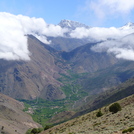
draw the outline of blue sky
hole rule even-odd
[[[91,26],[110,27],[114,26],[115,27],[120,27],[127,23],[128,22],[134,22],[134,15],[133,17],[134,11],[134,0],[1,0],[0,3],[0,12],[6,12],[17,15],[20,14],[32,17],[40,17],[44,19],[47,23],[56,24],[60,22],[60,20],[65,19],[73,20],[74,21],[78,21],[87,25]]]

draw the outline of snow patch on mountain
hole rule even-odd
[[[125,30],[129,30],[134,29],[134,23],[128,22],[130,23],[128,23],[122,27],[118,29]]]
[[[63,19],[65,20],[61,20],[59,24],[57,24],[63,28],[67,28],[73,30],[79,27],[89,28],[90,27],[86,25],[78,22],[76,21],[67,20]]]

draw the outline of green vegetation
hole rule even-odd
[[[134,131],[134,127],[132,127],[127,129],[126,129],[122,131],[122,133],[126,133]]]
[[[116,112],[121,111],[121,107],[119,103],[115,103],[113,104],[109,107],[109,111],[113,113],[118,113]]]
[[[32,128],[34,129],[30,129],[25,133],[28,134],[37,134],[43,131],[45,129],[41,128]]]
[[[23,109],[24,113],[26,110],[27,112],[30,107],[31,107],[28,103],[24,103],[25,109]]]
[[[36,134],[41,133],[41,132],[50,128],[54,126],[51,125],[47,125],[43,128],[35,128],[27,130],[26,134]]]
[[[27,112],[29,111],[29,108],[31,108],[33,112],[33,114],[29,112],[31,115],[33,119],[33,120],[37,122],[43,126],[45,126],[49,119],[50,119],[55,115],[61,112],[66,111],[71,107],[69,106],[72,106],[74,102],[75,101],[80,99],[86,95],[88,95],[83,91],[77,91],[78,87],[76,87],[69,85],[65,85],[62,89],[65,93],[67,97],[65,98],[67,99],[60,100],[56,100],[52,101],[54,100],[48,101],[50,100],[44,100],[40,98],[39,98],[35,100],[21,100],[23,103],[24,101],[25,107],[24,111]]]
[[[69,71],[69,75],[67,75],[61,74],[61,78],[58,80],[64,84],[65,85],[61,87],[61,90],[65,93],[66,97],[65,99],[61,100],[46,100],[39,98],[38,98],[35,100],[21,100],[25,105],[25,109],[23,111],[30,113],[31,117],[32,115],[33,120],[37,122],[43,126],[47,125],[45,124],[52,125],[50,124],[49,124],[49,120],[55,115],[59,113],[64,111],[68,111],[73,105],[75,101],[79,100],[88,95],[85,91],[81,90],[81,86],[77,84],[76,85],[76,80],[80,77],[84,75],[85,74],[74,74],[70,72]],[[31,109],[32,111],[32,112],[30,111]]]
[[[68,71],[68,75],[62,74],[61,75],[62,77],[58,79],[58,80],[64,84],[63,88],[62,86],[61,89],[65,94],[66,96],[66,100],[69,104],[71,103],[75,103],[73,102],[81,99],[85,97],[86,96],[88,96],[88,93],[83,90],[81,90],[81,87],[77,81],[79,77],[80,78],[86,75],[86,73],[79,74],[75,74],[70,71]]]
[[[75,85],[67,84],[62,87],[62,92],[63,90],[66,95],[66,99],[71,101],[75,101],[80,99],[88,95],[85,91],[81,91],[80,88],[82,88],[78,85]]]
[[[101,117],[103,115],[101,111],[102,110],[99,110],[96,115],[97,117]]]
[[[46,125],[44,128],[44,130],[46,130],[54,126],[50,125]]]
[[[25,106],[29,106],[30,107],[26,107],[24,110],[26,111],[24,112],[28,112],[28,108],[31,108],[33,110],[33,114],[31,114],[31,115],[33,119],[33,120],[37,122],[43,126],[45,126],[48,120],[53,116],[58,113],[66,110],[65,102],[64,101],[66,100],[56,100],[52,101],[44,100],[40,98],[36,99],[38,100],[20,100],[24,102]],[[27,111],[26,110],[27,108]]]
[[[77,79],[81,78],[87,74],[87,73],[76,74],[72,72],[69,70],[68,69],[68,74],[67,75],[63,74],[60,74],[61,76],[58,80],[63,83],[65,84],[68,83],[72,83],[76,81]]]

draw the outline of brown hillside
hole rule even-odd
[[[61,69],[55,64],[56,60],[53,55],[55,53],[53,49],[50,48],[32,36],[28,36],[28,39],[29,49],[31,53],[31,60],[26,62],[27,61],[7,61],[1,60],[0,69],[0,92],[16,99],[34,99],[37,97],[42,97],[42,98],[51,100],[52,99],[61,99],[65,97],[64,93],[58,88],[61,84],[60,82],[56,80],[60,75],[58,74],[66,72]],[[53,51],[52,53],[51,55],[51,51]]]
[[[0,132],[6,134],[24,134],[29,128],[40,127],[41,127],[40,125],[36,123],[32,120],[31,116],[22,111],[24,108],[24,107],[23,103],[15,100],[9,97],[2,94],[0,94]]]
[[[92,112],[76,118],[67,122],[63,123],[41,133],[42,134],[116,134],[114,133],[118,134],[124,130],[125,129],[127,129],[131,127],[134,127],[134,95],[132,95],[119,101],[117,102],[121,105],[122,109],[122,110],[114,114],[113,115],[110,111],[109,113],[109,105],[102,108],[101,109],[103,116],[99,117],[96,117],[96,112],[97,114],[98,110]]]

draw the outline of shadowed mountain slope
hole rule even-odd
[[[91,48],[93,46],[97,44],[98,43],[90,43],[88,44],[87,44],[83,46],[79,47],[75,49],[70,52],[64,52],[62,53],[62,57],[67,60],[70,64],[73,71],[77,73],[94,72],[98,70],[100,70],[110,66],[118,62],[118,59],[113,55],[112,54],[108,54],[105,52],[100,53],[92,51]]]
[[[73,117],[73,118],[84,114],[97,109],[114,102],[129,96],[134,94],[134,78],[132,78],[119,85],[108,90],[97,95],[94,95],[92,98],[91,96],[86,98],[85,106],[84,104],[83,106],[84,102],[81,101],[76,107],[77,111],[81,111],[82,112],[77,112]],[[82,103],[82,106],[79,105],[81,105]]]

